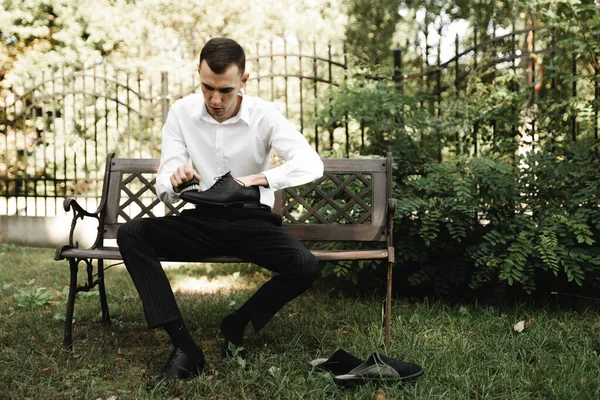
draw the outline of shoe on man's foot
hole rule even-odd
[[[221,332],[225,339],[222,348],[222,356],[232,358],[238,356],[245,360],[246,356],[246,353],[242,346],[244,333],[247,323],[242,320],[234,313],[232,313],[225,317],[221,323],[220,328]]]
[[[217,178],[214,185],[204,191],[189,190],[181,193],[180,198],[185,201],[192,203],[201,205],[222,206],[233,206],[247,204],[251,204],[260,205],[260,191],[258,186],[245,186],[239,182],[229,172]]]
[[[168,360],[161,373],[154,377],[152,381],[155,386],[162,382],[167,381],[181,380],[196,377],[201,373],[205,366],[205,362],[203,354],[201,350],[198,356],[191,356],[186,353],[180,348],[175,348],[171,353]]]

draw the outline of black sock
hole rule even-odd
[[[243,339],[244,332],[245,328],[250,321],[250,320],[241,313],[237,311],[231,314],[230,314],[224,318],[222,322],[220,327],[222,332],[226,339],[232,343],[237,346],[241,346]]]
[[[165,324],[164,323],[163,327],[168,334],[174,347],[182,349],[186,353],[192,356],[198,356],[203,353],[196,343],[187,329],[182,319],[178,319]]]

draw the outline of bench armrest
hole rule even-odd
[[[97,236],[92,248],[96,248],[99,244],[101,239],[100,231],[101,233],[101,221],[100,216],[102,211],[104,207],[104,201],[95,212],[91,212],[87,211],[79,204],[75,198],[70,197],[65,199],[63,203],[63,207],[66,212],[73,211],[73,218],[71,222],[71,226],[69,234],[69,246],[72,247],[77,248],[79,244],[78,242],[74,242],[74,234],[78,219],[82,219],[82,221],[84,217],[90,217],[94,218],[98,221],[99,227]]]
[[[393,239],[393,221],[396,211],[397,199],[393,198],[388,198],[387,208],[386,212],[387,232],[388,262],[395,262],[394,246]]]

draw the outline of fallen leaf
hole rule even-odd
[[[535,321],[535,318],[531,317],[533,318],[529,318],[525,323],[525,328],[529,328]]]
[[[268,371],[271,376],[275,376],[279,374],[280,370],[281,369],[274,366],[271,366],[268,370]]]
[[[521,333],[525,328],[525,321],[520,321],[513,326],[514,331]]]
[[[40,374],[46,373],[46,372],[50,371],[50,368],[46,367],[47,368],[43,368],[40,370]]]
[[[214,375],[208,375],[207,377],[206,375],[206,380],[208,381],[213,379],[214,377]]]

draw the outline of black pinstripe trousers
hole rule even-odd
[[[121,226],[117,236],[118,245],[127,269],[140,296],[149,328],[157,327],[182,317],[172,290],[158,258],[185,261],[193,261],[205,256],[222,255],[232,255],[278,273],[268,281],[238,310],[252,322],[253,328],[257,332],[287,303],[306,291],[319,275],[320,267],[316,257],[299,242],[282,229],[280,216],[264,210],[228,209],[183,211],[182,216],[134,219]]]

